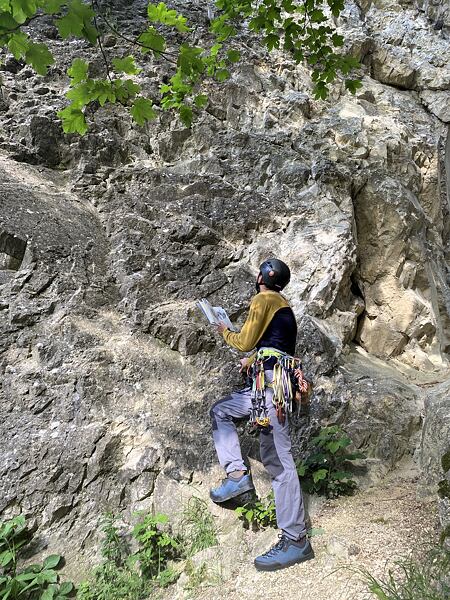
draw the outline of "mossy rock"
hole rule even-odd
[[[450,471],[450,450],[449,450],[442,456],[441,461],[442,467],[445,474],[448,471]]]
[[[449,498],[450,500],[450,482],[444,479],[439,482],[438,487],[438,493],[441,498]]]

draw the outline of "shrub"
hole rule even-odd
[[[134,527],[132,533],[138,544],[139,548],[135,553],[130,554],[115,524],[115,516],[108,514],[102,519],[102,528],[104,535],[101,552],[104,561],[94,572],[92,580],[83,582],[78,589],[77,600],[143,600],[158,586],[163,587],[174,581],[177,576],[171,569],[167,568],[167,562],[177,554],[178,542],[162,527],[168,523],[168,518],[164,515],[141,514],[142,519]]]
[[[277,526],[275,505],[273,492],[270,492],[264,501],[258,500],[248,503],[241,507],[236,507],[235,512],[248,528],[250,526],[255,530],[262,529],[268,527],[276,527]]]
[[[313,493],[330,497],[353,493],[357,486],[346,466],[351,461],[365,456],[359,452],[349,452],[345,449],[352,443],[350,439],[338,425],[321,428],[320,433],[311,440],[313,449],[306,459],[297,462],[297,471],[300,478],[303,490],[309,494]]]
[[[25,518],[21,515],[0,524],[0,600],[14,600],[18,599],[25,600],[66,600],[67,596],[73,591],[74,587],[71,582],[59,583],[59,576],[55,569],[61,563],[62,557],[56,554],[48,556],[41,564],[32,564],[20,570],[18,568],[18,561],[20,554],[31,542],[32,534],[27,528]]]

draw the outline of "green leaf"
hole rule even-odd
[[[0,0],[0,11],[9,12],[10,12],[10,0]]]
[[[187,44],[182,44],[180,47],[177,65],[181,73],[189,77],[194,77],[204,71],[205,65],[200,56],[202,53],[202,48],[190,46]]]
[[[22,582],[34,580],[37,576],[37,572],[25,572],[21,573],[16,576],[16,580]]]
[[[71,67],[69,68],[67,72],[69,76],[72,80],[71,82],[71,86],[77,85],[88,78],[88,63],[80,58],[76,58],[72,63]]]
[[[157,6],[150,3],[148,6],[148,17],[151,22],[155,22],[174,27],[181,32],[185,32],[189,31],[189,27],[186,26],[187,20],[182,15],[178,15],[177,11],[168,9],[164,2],[160,2]]]
[[[69,15],[65,15],[56,21],[56,26],[63,41],[72,35],[76,37],[81,37],[83,29],[83,23],[77,19],[75,20]]]
[[[69,5],[68,10],[68,14],[56,21],[56,25],[62,38],[66,39],[71,36],[79,37],[83,37],[93,44],[95,44],[97,37],[97,30],[92,24],[92,20],[95,14],[91,7],[80,0],[72,0]]]
[[[309,17],[311,21],[312,22],[316,22],[318,23],[322,22],[326,20],[326,18],[322,10],[318,9],[315,9],[309,13]]]
[[[345,87],[353,94],[355,94],[358,89],[362,87],[362,82],[359,80],[346,80],[345,83]]]
[[[142,97],[135,98],[135,100],[131,109],[131,114],[134,121],[139,125],[143,126],[146,122],[154,119],[157,115],[150,100]]]
[[[179,108],[179,113],[182,123],[188,128],[190,128],[192,124],[193,117],[193,113],[192,108],[184,104],[182,104]]]
[[[2,12],[4,13],[0,13],[0,27],[6,30],[16,30],[19,24],[18,23],[12,16],[9,12]]]
[[[194,103],[197,108],[202,108],[207,105],[208,101],[208,96],[207,96],[204,94],[200,94],[196,96],[194,100]]]
[[[145,48],[141,47],[141,51],[144,53],[152,51],[156,54],[165,50],[166,46],[165,38],[160,34],[152,27],[150,27],[138,37],[138,42],[149,48]]]
[[[306,465],[302,463],[297,466],[297,472],[299,476],[299,477],[303,477],[305,475],[306,471]]]
[[[371,584],[369,588],[372,593],[380,600],[389,600],[388,596],[387,596],[379,585],[380,584]]]
[[[40,600],[53,600],[53,599],[55,595],[55,589],[49,587],[44,591],[40,597]]]
[[[210,50],[210,56],[212,57],[216,57],[223,46],[222,44],[218,43],[217,43],[213,45]]]
[[[94,99],[92,87],[92,80],[88,82],[83,82],[73,87],[67,92],[66,97],[72,101],[72,107],[74,108],[81,109]]]
[[[114,69],[117,73],[124,73],[130,75],[134,75],[140,73],[141,69],[136,66],[134,57],[130,55],[121,59],[117,58],[113,58],[112,61]]]
[[[111,82],[106,80],[97,80],[92,91],[92,98],[98,100],[100,106],[104,106],[105,103],[109,101],[109,102],[114,103],[116,100],[116,96],[113,90]]]
[[[74,588],[74,584],[71,582],[63,582],[60,586],[59,590],[59,594],[63,595],[64,596],[70,594]]]
[[[230,78],[230,72],[226,69],[218,69],[215,74],[215,79],[216,77],[217,81],[222,82]]]
[[[45,569],[52,569],[56,567],[60,562],[62,558],[61,555],[53,554],[54,555],[49,555],[44,561],[43,565]]]
[[[35,0],[10,0],[10,4],[12,11],[13,18],[20,24],[24,23],[27,19],[29,17],[33,16],[36,12],[37,8]]]
[[[5,567],[12,561],[14,556],[12,552],[8,550],[4,551],[5,552],[0,553],[0,567]]]
[[[120,79],[113,82],[113,90],[115,94],[118,101],[124,103],[131,98],[135,97],[137,93],[139,93],[141,89],[140,85],[135,83],[129,79],[124,80]]]
[[[327,442],[326,447],[332,454],[335,454],[342,446],[342,444],[340,440],[336,440],[336,441]]]
[[[25,55],[26,62],[32,66],[38,74],[43,75],[47,74],[48,66],[52,65],[55,61],[52,55],[46,45],[41,43],[30,43]]]
[[[319,470],[314,472],[313,475],[313,479],[314,483],[318,483],[317,482],[326,478],[328,472],[327,469],[319,469]]]
[[[238,62],[240,59],[241,55],[239,51],[232,49],[227,52],[227,57],[229,62],[234,63]]]
[[[328,89],[323,81],[319,81],[314,87],[313,91],[316,99],[326,99],[328,95]]]
[[[247,520],[247,521],[251,522],[253,518],[254,513],[253,510],[248,510],[245,515]]]
[[[59,12],[60,12],[61,8],[65,3],[66,5],[66,0],[47,0],[43,3],[42,7],[45,13],[48,14],[55,14]]]
[[[277,34],[270,33],[265,37],[263,41],[267,47],[269,51],[274,49],[275,48],[279,48],[280,42],[280,38]]]
[[[83,112],[79,109],[75,108],[71,106],[69,106],[62,110],[57,113],[58,117],[62,119],[63,129],[65,133],[78,133],[83,135],[87,132],[88,128]]]
[[[343,46],[344,42],[344,37],[335,33],[331,36],[332,42],[335,47],[338,47]]]
[[[22,32],[15,32],[10,38],[8,44],[9,49],[17,60],[23,57],[26,53],[29,47],[30,43],[27,35]]]

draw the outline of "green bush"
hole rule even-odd
[[[372,595],[379,600],[448,600],[450,596],[450,552],[441,546],[432,550],[422,561],[407,559],[397,561],[394,568],[388,570],[388,574],[384,579],[374,577],[369,571],[361,570],[362,577]]]
[[[55,569],[60,565],[62,557],[56,554],[48,556],[42,564],[33,564],[19,570],[18,565],[20,554],[31,542],[32,535],[27,529],[25,518],[21,515],[10,520],[0,523],[0,600],[14,600],[18,599],[25,600],[65,600],[72,592],[75,586],[70,582],[59,583],[59,576]]]
[[[188,557],[200,551],[209,547],[216,546],[218,543],[216,528],[213,516],[211,514],[205,501],[196,497],[191,497],[187,505],[183,511],[183,518],[181,524],[182,532],[182,536],[186,547],[185,554]]]
[[[352,475],[347,469],[348,462],[365,457],[361,452],[349,452],[345,449],[352,443],[350,439],[338,425],[321,428],[320,433],[311,440],[313,448],[309,455],[306,459],[297,462],[297,471],[301,481],[302,489],[309,494],[324,495],[328,497],[336,497],[340,495],[352,494],[357,487],[357,483],[352,479]]]
[[[138,550],[130,554],[119,533],[113,515],[107,514],[102,521],[102,530],[104,534],[104,539],[102,545],[102,555],[104,562],[94,570],[93,578],[82,583],[78,589],[77,600],[143,600],[157,587],[163,587],[173,582],[177,577],[173,570],[167,567],[168,561],[176,557],[178,550],[178,543],[164,527],[168,522],[167,516],[160,514],[154,515],[148,514],[140,515],[141,519],[133,529],[132,534],[138,544]]]
[[[263,529],[267,527],[277,527],[275,503],[274,500],[273,492],[270,492],[264,500],[258,500],[248,503],[241,507],[236,507],[235,512],[247,527],[251,527],[255,530]]]
[[[161,514],[152,515],[150,514],[142,515],[142,520],[134,526],[132,533],[139,545],[139,550],[128,558],[128,563],[132,565],[138,562],[143,577],[150,579],[159,579],[164,572],[163,578],[166,581],[169,574],[166,570],[168,561],[176,558],[179,554],[179,545],[177,540],[160,526],[168,524],[168,516]]]

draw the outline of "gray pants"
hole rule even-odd
[[[305,517],[302,493],[291,451],[291,443],[287,417],[284,424],[279,424],[272,401],[272,388],[266,388],[266,404],[273,429],[267,434],[260,433],[260,449],[261,461],[271,476],[276,508],[277,524],[290,539],[297,539],[306,534]],[[251,388],[247,388],[233,393],[214,404],[210,411],[214,441],[219,461],[227,474],[234,471],[247,469],[242,457],[241,450],[234,420],[250,416],[251,406]],[[272,381],[272,371],[266,371],[266,380]]]

